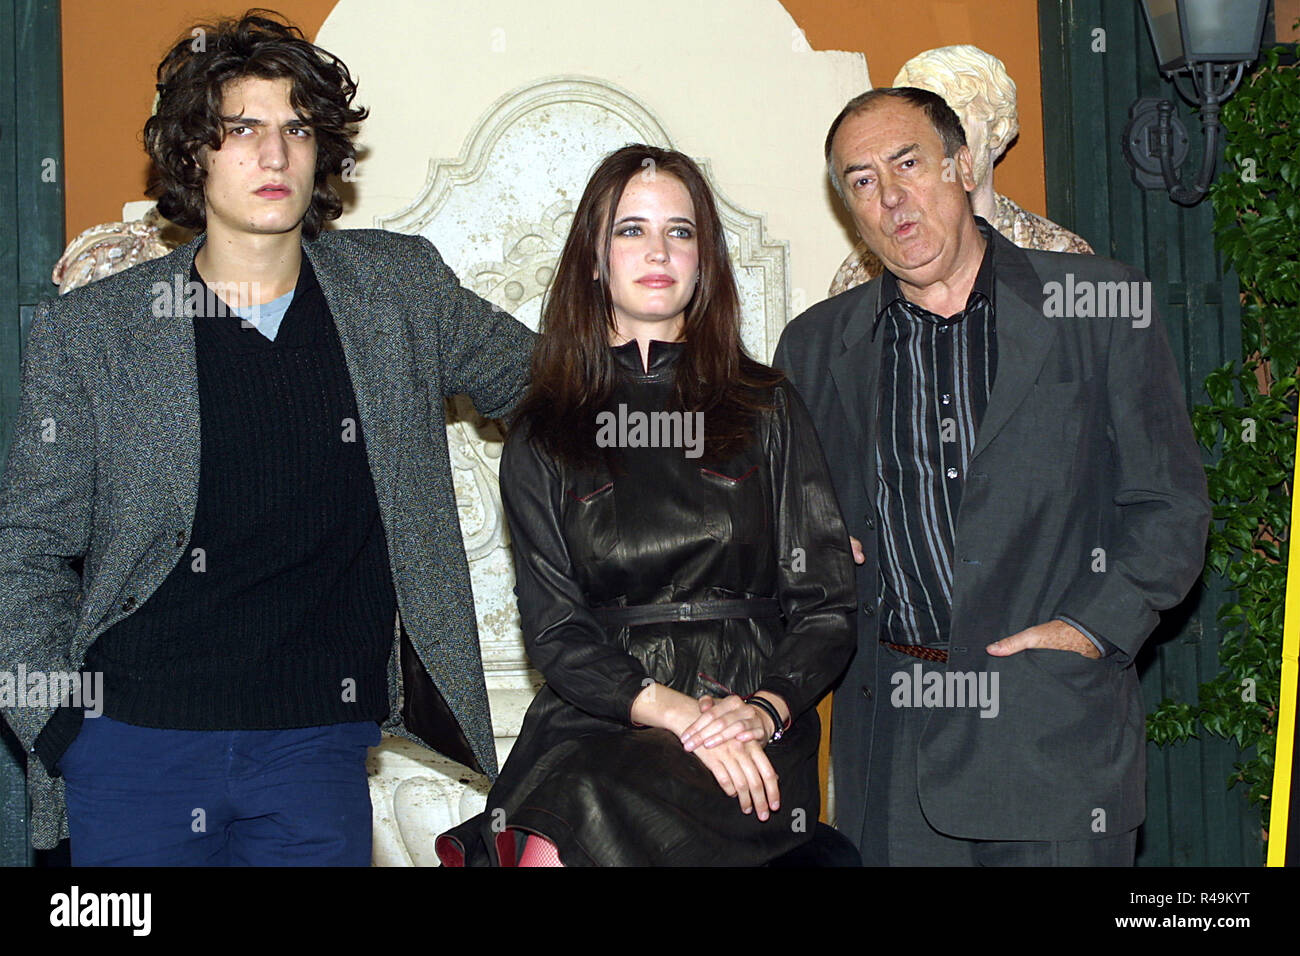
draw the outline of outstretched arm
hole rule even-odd
[[[431,345],[437,355],[439,376],[444,397],[467,393],[479,412],[488,417],[503,417],[513,409],[527,388],[535,334],[511,315],[462,286],[433,245],[421,237],[419,243],[428,265],[427,281],[433,286],[430,310],[435,319],[436,339]]]

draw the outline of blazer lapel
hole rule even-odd
[[[126,315],[143,317],[131,323],[131,333],[127,338],[124,374],[131,387],[131,410],[157,439],[132,450],[142,473],[163,475],[182,514],[193,516],[196,507],[199,475],[200,413],[192,320],[182,308],[195,254],[204,241],[202,235],[167,256],[138,267],[149,272],[140,286],[138,302],[126,304]]]
[[[395,297],[380,295],[374,284],[374,275],[363,274],[354,257],[348,256],[337,244],[319,240],[304,243],[304,250],[313,267],[338,331],[358,408],[376,493],[383,514],[390,514],[397,498],[397,473],[401,452],[406,446],[402,425],[414,416],[403,412],[402,400],[411,400],[411,394],[402,394],[402,371],[410,362],[402,353],[401,314]]]
[[[985,413],[977,433],[972,460],[983,451],[1026,398],[1044,363],[1051,347],[1054,331],[1051,324],[1042,314],[1043,295],[1042,283],[1023,251],[995,231],[994,235],[995,295],[995,317],[997,352],[997,366],[994,384]]]
[[[875,424],[874,416],[880,360],[880,340],[871,334],[878,306],[880,284],[877,280],[861,298],[845,326],[841,339],[844,351],[829,363],[830,373],[845,416],[852,432],[852,443],[849,447],[872,451],[867,456],[866,467],[857,470],[864,482],[864,491],[870,497],[872,482],[870,473],[874,473]]]

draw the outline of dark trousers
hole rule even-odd
[[[378,724],[366,721],[288,730],[236,731],[190,731],[139,727],[102,717],[87,718],[58,765],[66,784],[72,862],[74,866],[132,865],[137,866],[366,866],[370,863],[372,825],[366,762],[367,749],[380,743]]]
[[[910,672],[919,662],[925,671],[944,671],[946,665],[924,662],[882,646],[873,691],[876,701],[871,764],[868,775],[865,821],[859,844],[865,866],[1130,866],[1134,865],[1137,830],[1092,839],[1063,841],[993,841],[964,839],[941,833],[930,826],[921,807],[917,786],[917,755],[920,735],[931,709],[891,706],[892,676],[897,671]]]

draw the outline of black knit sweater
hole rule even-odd
[[[388,711],[386,667],[392,643],[396,601],[386,542],[344,353],[327,304],[305,256],[294,297],[273,343],[235,316],[194,317],[201,423],[200,479],[194,526],[181,561],[146,602],[97,638],[87,654],[84,671],[104,673],[104,712],[113,719],[148,727],[203,730],[278,729],[384,718]],[[60,712],[38,739],[37,754],[51,767],[78,731],[81,715]]]

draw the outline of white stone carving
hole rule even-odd
[[[565,242],[576,204],[594,167],[609,152],[631,141],[673,147],[662,122],[627,92],[596,78],[568,76],[546,79],[501,97],[472,131],[459,158],[431,161],[425,188],[405,210],[376,220],[377,227],[422,234],[434,241],[465,285],[537,329],[542,301]],[[501,431],[461,397],[448,403],[448,440],[476,604],[486,679],[498,743],[503,759],[542,678],[528,667],[513,594],[513,575],[498,483]],[[481,799],[466,804],[461,794],[486,794],[486,780],[408,744],[392,740],[372,754],[372,782],[377,818],[387,820],[382,850],[377,839],[375,860],[420,865],[437,833],[459,821],[458,812],[471,806],[481,810]],[[768,356],[788,316],[788,244],[767,237],[763,217],[736,206],[713,186],[739,285],[743,308],[742,338],[753,355]],[[707,178],[709,162],[697,158]]]
[[[633,140],[672,147],[661,122],[623,90],[593,78],[557,77],[502,96],[470,134],[459,159],[431,161],[426,186],[407,209],[376,221],[383,228],[423,234],[436,241],[466,286],[537,328],[541,301],[562,250],[576,203],[592,169],[608,151]],[[464,398],[450,402],[448,436],[476,598],[489,690],[528,690],[538,679],[529,673],[514,605],[513,584],[497,482],[500,430],[476,414]],[[766,238],[762,217],[742,210],[719,194],[718,202],[736,267],[746,314],[744,333],[747,346],[757,355],[767,355],[785,321],[787,244]]]
[[[436,244],[467,286],[537,329],[541,299],[561,251],[573,211],[592,170],[607,153],[631,141],[671,148],[675,145],[656,116],[629,93],[602,79],[561,75],[503,95],[476,126],[458,160],[432,160],[424,189],[411,205],[395,215],[376,218],[377,227],[424,235]],[[746,211],[728,200],[714,181],[707,158],[695,157],[712,183],[740,287],[743,309],[742,340],[759,359],[768,357],[788,317],[788,243],[768,238],[763,215]]]

